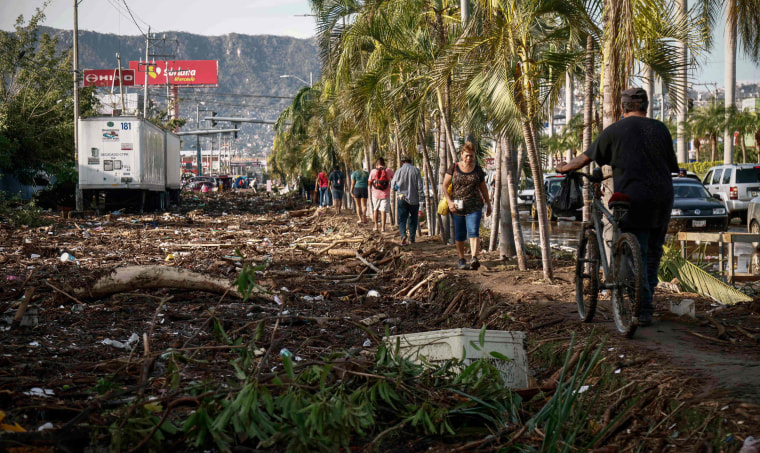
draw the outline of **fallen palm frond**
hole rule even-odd
[[[750,297],[716,278],[698,266],[680,256],[678,252],[672,247],[666,247],[660,266],[658,277],[663,281],[669,281],[676,277],[680,282],[684,291],[696,293],[713,299],[721,304],[730,305],[753,300]]]

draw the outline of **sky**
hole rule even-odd
[[[79,0],[78,24],[80,29],[120,35],[138,35],[147,31],[148,24],[153,32],[182,31],[199,35],[217,36],[232,33],[255,35],[283,35],[301,38],[308,38],[314,35],[315,24],[307,0],[185,0],[181,2],[165,0]],[[713,50],[694,74],[694,80],[704,83],[715,82],[719,88],[723,86],[723,28],[716,30]],[[27,21],[37,8],[43,6],[44,0],[0,0],[0,30],[12,30],[16,19],[21,13]],[[43,25],[69,30],[73,28],[73,0],[48,0]],[[760,69],[739,53],[737,60],[737,82],[760,82]],[[706,90],[702,86],[698,91]]]

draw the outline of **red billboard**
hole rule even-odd
[[[145,73],[147,72],[149,85],[196,85],[216,86],[218,83],[218,60],[175,60],[173,61],[158,61],[146,63],[144,62],[130,61],[129,67],[136,72],[136,85],[144,85]]]
[[[118,69],[106,69],[102,70],[84,70],[84,86],[97,86],[104,87],[119,86],[119,82]],[[124,86],[131,86],[135,85],[135,71],[131,69],[122,69],[121,74],[121,84]]]

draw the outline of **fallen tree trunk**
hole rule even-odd
[[[83,298],[98,299],[111,294],[138,289],[172,288],[203,291],[220,294],[228,294],[239,298],[243,297],[234,284],[234,280],[214,277],[179,268],[155,265],[146,266],[129,266],[116,269],[112,274],[102,277],[89,287],[76,290],[74,294],[78,297]],[[254,289],[253,293],[260,293],[260,290]]]

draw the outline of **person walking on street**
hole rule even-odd
[[[342,202],[344,193],[345,181],[345,174],[341,171],[339,166],[336,165],[329,176],[329,184],[336,210],[336,214],[340,214],[342,209]]]
[[[421,205],[424,209],[424,185],[420,170],[413,166],[410,157],[405,157],[401,159],[402,165],[394,175],[391,182],[391,186],[395,188],[397,197],[397,220],[402,246],[410,243],[414,244],[418,225],[418,215]],[[408,221],[408,234],[407,231],[407,219]]]
[[[381,157],[375,162],[375,168],[371,172],[368,180],[371,187],[373,202],[373,230],[378,232],[378,218],[380,216],[382,233],[386,231],[386,214],[390,212],[390,195],[391,187],[390,183],[394,174],[393,170],[385,167],[385,160]]]
[[[358,219],[357,224],[366,224],[367,222],[366,212],[367,208],[368,190],[368,182],[369,174],[365,169],[354,171],[351,175],[351,193],[355,201],[356,211]]]
[[[608,165],[612,167],[614,191],[627,195],[631,200],[631,208],[620,223],[621,231],[635,234],[640,244],[645,277],[639,326],[651,325],[654,310],[653,295],[658,279],[657,274],[674,198],[671,174],[679,171],[671,134],[664,123],[647,117],[648,98],[645,90],[641,88],[629,88],[621,93],[623,118],[605,129],[601,133],[587,150],[570,161],[558,164],[556,170],[561,173],[579,169],[593,161],[600,165]]]
[[[492,208],[488,188],[485,182],[486,175],[484,171],[476,162],[476,152],[474,144],[466,141],[460,153],[460,161],[453,164],[447,171],[442,186],[442,192],[445,196],[453,219],[455,242],[459,259],[457,265],[458,269],[467,269],[468,265],[465,256],[465,242],[469,238],[471,257],[469,268],[475,270],[479,268],[480,264],[478,258],[480,250],[479,230],[482,217],[482,210],[485,203],[487,207],[487,216],[491,216]],[[452,192],[450,195],[446,189],[452,183]]]
[[[329,188],[329,181],[326,173],[322,171],[318,173],[316,182],[315,189],[319,191],[319,199],[320,207],[325,207],[329,206],[328,192]]]

